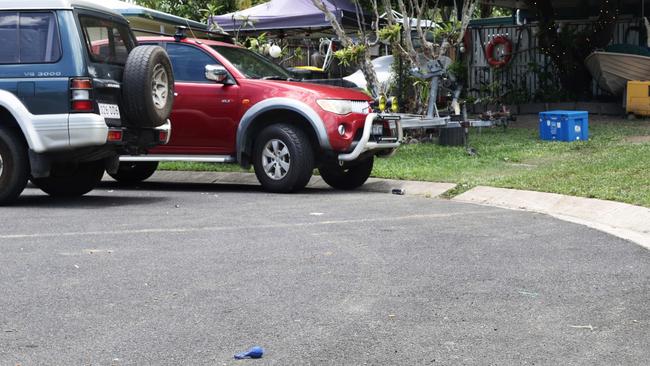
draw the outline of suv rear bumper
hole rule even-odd
[[[77,113],[73,114],[70,114],[68,119],[69,139],[69,144],[70,148],[104,145],[107,142],[108,128],[104,118],[98,114],[88,113]]]
[[[51,151],[69,150],[82,147],[93,146],[99,146],[106,143],[108,128],[103,117],[96,114],[88,113],[80,113],[76,114],[59,114],[37,115],[30,114],[23,119],[31,122],[22,126],[31,149],[37,153],[45,153]]]
[[[403,134],[399,118],[386,118],[391,116],[386,114],[386,116],[375,113],[370,113],[366,117],[361,138],[356,144],[354,148],[351,152],[338,155],[338,161],[353,161],[355,160],[364,153],[372,151],[379,151],[394,150],[400,146],[400,142],[403,138]],[[373,123],[376,119],[381,120],[387,119],[394,122],[397,136],[389,141],[370,141]]]
[[[51,151],[71,150],[86,147],[107,145],[109,128],[102,116],[92,113],[73,113],[73,114],[33,116],[33,121],[32,150],[38,153],[45,153]],[[137,147],[149,148],[158,145],[167,143],[171,134],[171,126],[169,119],[165,124],[156,128],[146,129],[116,128],[123,132],[124,140],[116,143],[118,145],[133,144]],[[164,139],[160,139],[162,135]]]

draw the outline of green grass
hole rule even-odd
[[[470,145],[478,150],[478,156],[469,156],[462,147],[443,147],[432,144],[405,145],[392,159],[379,160],[372,175],[389,178],[459,183],[458,187],[447,195],[452,196],[479,185],[540,191],[620,201],[650,207],[650,142],[636,143],[626,142],[625,136],[650,136],[650,124],[646,122],[621,122],[614,123],[595,123],[590,126],[590,140],[586,142],[556,142],[540,141],[536,128],[512,128],[504,132],[497,129],[484,129],[480,135],[475,130],[470,137]]]
[[[650,207],[650,139],[637,139],[641,142],[629,142],[625,137],[636,136],[650,136],[650,122],[644,121],[633,122],[621,120],[609,122],[596,118],[590,125],[590,140],[586,142],[556,142],[540,141],[535,123],[516,123],[532,126],[511,128],[506,131],[498,129],[483,129],[481,133],[473,128],[470,138],[470,145],[478,150],[478,156],[469,156],[463,147],[444,147],[431,143],[403,145],[395,156],[388,159],[377,159],[372,176],[386,178],[457,183],[459,187],[447,193],[448,197],[461,193],[475,186],[480,185],[550,192],[619,201]],[[164,163],[162,169],[183,170],[241,171],[239,167],[232,165],[173,163]]]
[[[242,168],[236,164],[220,164],[210,163],[188,162],[161,162],[159,168],[163,170],[180,171],[207,171],[230,172],[244,172],[249,171]]]

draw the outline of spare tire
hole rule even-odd
[[[123,97],[123,104],[127,120],[133,125],[144,128],[154,128],[163,125],[171,114],[174,96],[174,78],[171,63],[165,50],[158,46],[137,46],[129,53],[124,71],[122,91]]]

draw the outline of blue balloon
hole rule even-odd
[[[263,348],[258,346],[254,346],[247,351],[245,352],[239,353],[235,355],[234,356],[235,359],[240,359],[251,358],[253,359],[262,358],[264,352]]]

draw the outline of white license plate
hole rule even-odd
[[[98,103],[99,111],[101,116],[105,118],[116,119],[120,119],[120,113],[118,105],[114,104],[110,104]]]

